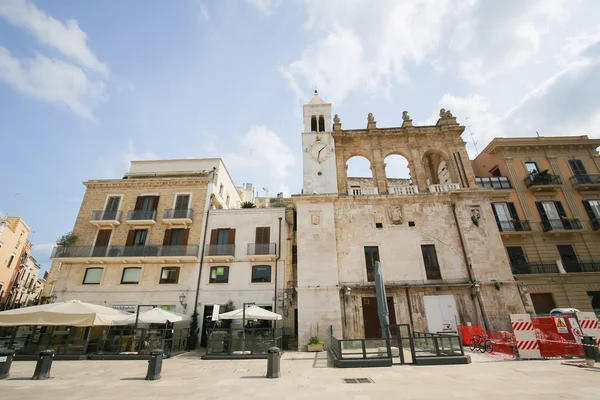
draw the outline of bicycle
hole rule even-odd
[[[485,353],[485,352],[492,353],[494,348],[494,343],[484,334],[478,334],[474,335],[470,342],[469,347],[472,352],[476,350]]]

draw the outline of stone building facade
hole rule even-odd
[[[305,131],[303,135],[304,167],[304,190],[302,195],[292,196],[296,210],[297,278],[299,347],[303,348],[312,335],[327,339],[331,328],[337,338],[380,337],[373,273],[374,261],[382,262],[391,321],[395,323],[410,323],[416,331],[456,331],[458,324],[470,323],[496,330],[509,329],[508,314],[523,312],[524,303],[513,277],[494,218],[489,197],[491,190],[479,188],[461,136],[463,129],[449,111],[442,110],[435,126],[414,126],[408,114],[404,111],[402,127],[378,128],[372,114],[368,115],[366,129],[343,130],[340,118],[336,114],[333,121],[325,119],[325,129],[314,131],[313,116],[331,115],[330,104],[324,103],[316,94],[304,108]],[[385,158],[394,153],[408,159],[409,179],[391,180],[386,175]],[[372,181],[347,177],[347,161],[354,156],[363,156],[371,163]],[[330,188],[331,176],[335,177],[335,191]],[[335,169],[327,163],[335,159]]]
[[[554,307],[572,307],[584,311],[595,311],[600,313],[600,156],[597,149],[600,145],[600,139],[591,139],[586,136],[564,136],[558,137],[495,138],[472,163],[480,187],[492,189],[491,198],[494,214],[515,278],[522,283],[521,287],[527,300],[529,312],[547,313]]]
[[[22,261],[24,261],[23,255],[26,254],[26,248],[29,243],[27,239],[31,228],[21,217],[10,217],[0,218],[0,308],[6,308],[6,304],[12,300],[10,297],[12,292],[11,287],[17,270],[21,267]]]
[[[131,311],[139,304],[160,306],[179,312],[192,313],[197,300],[198,270],[206,212],[210,209],[225,209],[239,206],[241,199],[221,159],[133,161],[129,172],[121,179],[93,180],[84,183],[87,189],[73,230],[78,239],[74,246],[54,248],[51,258],[53,263],[49,273],[46,296],[54,295],[57,301],[76,299]]]

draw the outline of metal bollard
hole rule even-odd
[[[8,349],[0,350],[0,379],[4,379],[8,378],[15,351]]]
[[[157,380],[161,379],[161,375],[163,356],[163,350],[159,349],[151,350],[150,356],[150,360],[148,362],[148,369],[147,373],[146,380]]]
[[[275,347],[267,349],[267,371],[266,378],[280,378],[281,375],[280,370],[280,356],[281,352],[279,348]]]
[[[40,352],[39,357],[37,362],[32,380],[42,380],[50,378],[50,372],[54,355],[54,350],[47,349]]]

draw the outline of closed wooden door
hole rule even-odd
[[[106,253],[111,236],[112,230],[108,229],[101,229],[98,233],[94,247],[93,256],[97,257],[104,256]]]
[[[382,332],[378,314],[377,303],[377,297],[362,297],[363,319],[365,338],[382,338]],[[392,296],[387,298],[390,324],[396,324],[395,310]],[[395,335],[395,332],[391,333]]]

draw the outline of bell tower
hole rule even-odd
[[[335,151],[335,145],[332,133],[332,104],[323,102],[316,89],[314,94],[308,104],[303,105],[303,114],[304,130],[302,134],[303,158],[303,194],[314,194],[337,193],[337,181]]]

